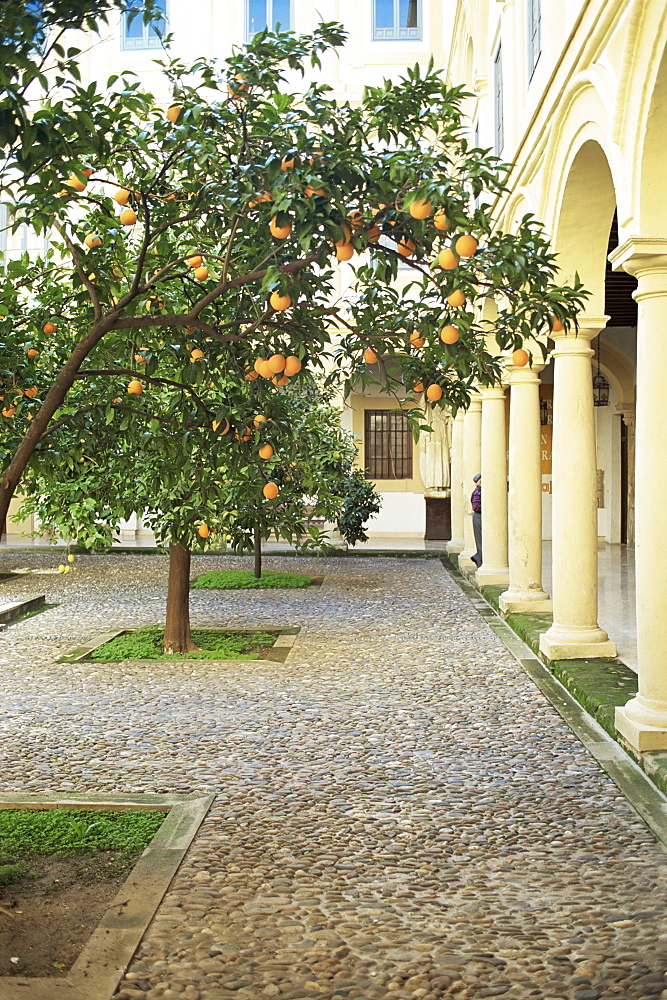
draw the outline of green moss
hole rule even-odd
[[[140,852],[146,848],[165,819],[165,813],[154,811],[133,812],[125,811],[113,812],[55,809],[36,810],[12,809],[0,809],[0,860],[15,863],[17,856],[35,853],[73,855],[84,849]]]
[[[195,589],[267,589],[302,588],[310,586],[312,581],[310,577],[302,574],[282,572],[264,571],[259,579],[256,579],[251,571],[216,571],[208,572],[199,577],[192,585]]]
[[[91,659],[104,662],[124,660],[189,659],[213,659],[220,660],[243,659],[257,659],[261,650],[274,644],[276,636],[267,632],[239,633],[205,630],[192,630],[192,639],[200,648],[200,652],[188,653],[186,657],[181,653],[163,654],[164,628],[156,626],[148,626],[117,637],[100,646],[91,653]]]

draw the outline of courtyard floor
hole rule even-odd
[[[153,555],[79,556],[74,573],[0,581],[4,601],[41,591],[58,606],[0,632],[0,788],[4,791],[215,792],[217,798],[146,934],[116,996],[195,1000],[322,999],[379,1000],[494,997],[587,1000],[660,996],[667,987],[666,867],[665,852],[436,559],[266,559],[266,567],[325,576],[321,587],[298,591],[192,592],[193,625],[301,628],[287,662],[157,662],[149,668],[134,664],[54,664],[54,658],[98,631],[159,622],[164,616],[167,559]],[[0,553],[0,570],[57,566],[56,552]],[[195,573],[221,565],[216,557],[195,557]],[[224,568],[249,568],[249,560],[225,558]]]

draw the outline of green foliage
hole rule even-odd
[[[29,865],[22,863],[12,863],[8,864],[0,864],[0,886],[9,886],[31,874]]]
[[[202,651],[186,653],[188,659],[213,659],[217,660],[258,659],[258,650],[274,644],[276,635],[261,632],[244,633],[217,632],[202,630],[193,630],[192,638]],[[104,662],[126,660],[183,659],[183,653],[163,654],[164,629],[159,627],[145,627],[128,634],[119,636],[97,648],[91,655],[91,659]]]
[[[341,512],[337,520],[337,528],[348,544],[353,545],[358,541],[366,541],[368,537],[364,528],[369,519],[378,514],[381,508],[381,498],[361,470],[353,470],[345,478],[341,492],[343,497],[343,503]]]
[[[57,809],[31,810],[0,809],[0,840],[2,856],[15,859],[17,855],[44,854],[55,854],[69,855],[77,853],[83,849],[133,852],[145,850],[164,820],[164,813],[151,811],[139,812],[111,812]]]
[[[208,572],[200,576],[192,585],[194,589],[285,589],[304,588],[310,586],[312,579],[306,575],[293,573],[269,571],[263,571],[261,578],[256,579],[251,571],[216,571]]]

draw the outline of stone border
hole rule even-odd
[[[582,706],[577,699],[519,637],[464,575],[447,561],[442,559],[443,566],[467,597],[476,610],[506,647],[600,766],[614,782],[630,804],[661,844],[667,849],[667,799],[647,774]]]
[[[151,664],[162,662],[181,662],[196,663],[201,661],[197,659],[189,659],[185,656],[176,660],[166,661],[154,660],[108,661],[91,661],[91,654],[94,650],[120,635],[132,633],[135,629],[125,628],[98,634],[93,640],[78,646],[56,659],[54,663],[75,663],[90,662],[99,665],[103,662],[130,662],[147,666]],[[256,631],[277,632],[278,636],[265,659],[278,662],[285,662],[292,648],[301,627],[276,628],[266,626]],[[219,632],[253,631],[248,629],[210,628],[206,631]],[[237,660],[214,660],[208,657],[205,662],[227,664],[240,662]]]
[[[140,794],[46,794],[0,793],[0,808],[29,809],[73,808],[110,811],[127,810],[138,811],[151,810],[168,812],[164,822],[140,858],[64,979],[0,977],[0,995],[6,1000],[111,1000],[144,934],[216,795]]]
[[[10,602],[0,605],[0,622],[5,624],[15,620],[30,611],[40,609],[46,604],[45,595],[35,595],[19,601]]]

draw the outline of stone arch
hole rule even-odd
[[[564,182],[554,234],[554,244],[562,277],[571,281],[576,272],[590,295],[585,308],[590,316],[604,316],[606,259],[609,235],[616,205],[616,191],[609,161],[601,144],[593,138],[585,138],[571,158],[564,176]]]
[[[639,209],[638,218],[641,235],[667,235],[667,200],[665,196],[665,154],[664,147],[667,130],[667,44],[663,50],[657,75],[646,117],[645,136],[641,156],[639,175]]]

